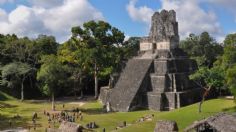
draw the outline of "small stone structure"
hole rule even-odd
[[[194,123],[188,127],[183,131],[187,132],[236,132],[236,114],[232,115],[224,113],[220,113],[218,114]]]
[[[167,121],[158,121],[156,124],[156,128],[155,126],[154,132],[178,132],[178,127],[176,122],[174,121],[169,121],[165,120]]]
[[[58,129],[54,129],[50,128],[47,129],[47,132],[82,132],[83,128],[82,125],[77,124],[75,123],[63,121]]]
[[[188,58],[186,53],[179,48],[178,22],[176,22],[176,14],[174,10],[169,11],[163,10],[163,11],[154,13],[152,17],[152,23],[150,32],[148,37],[142,37],[140,44],[140,50],[142,54],[132,59],[128,60],[125,67],[121,73],[113,88],[109,87],[101,88],[100,95],[100,99],[103,103],[105,105],[109,103],[111,110],[116,111],[131,111],[140,108],[147,108],[160,111],[165,110],[169,110],[177,108],[197,102],[201,99],[201,89],[196,86],[193,82],[189,80],[188,76],[197,69],[197,65],[195,61]]]

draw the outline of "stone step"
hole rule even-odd
[[[150,75],[151,81],[152,90],[154,91],[161,92],[167,92],[182,91],[188,89],[192,87],[195,87],[194,83],[191,80],[190,82],[188,75],[190,74],[180,74],[170,73],[172,74],[168,74],[160,75],[152,74]]]
[[[111,109],[112,108],[116,111],[128,111],[130,110],[132,106],[131,105],[133,100],[140,89],[141,86],[146,76],[150,76],[148,72],[150,68],[153,61],[154,60],[148,59],[132,59],[128,61],[125,68],[122,73],[119,79],[114,88],[113,88],[111,92],[109,101],[111,105]]]

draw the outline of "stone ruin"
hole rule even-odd
[[[127,62],[125,67],[118,77],[117,75],[113,86],[100,88],[100,99],[103,104],[109,106],[108,110],[117,111],[130,111],[142,108],[146,108],[159,111],[176,109],[196,102],[201,99],[201,89],[196,86],[193,82],[189,80],[188,76],[197,69],[197,65],[195,61],[188,58],[186,53],[182,51],[179,47],[178,22],[176,20],[176,14],[174,10],[167,11],[163,10],[160,12],[156,12],[152,17],[152,23],[150,32],[148,37],[141,38],[140,43],[140,54]]]
[[[70,122],[63,121],[60,125],[61,126],[57,129],[51,128],[47,128],[46,132],[82,132],[84,128],[83,129],[82,125]]]
[[[184,132],[236,132],[236,113],[232,114],[223,113],[219,113],[217,114],[202,120],[194,122],[194,123],[186,128],[185,128]]]
[[[178,127],[176,122],[175,121],[171,121],[165,120],[167,121],[159,121],[157,122],[155,127],[154,132],[178,132]]]

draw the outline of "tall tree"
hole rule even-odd
[[[7,84],[8,87],[17,87],[20,82],[21,88],[21,101],[25,100],[24,99],[24,83],[25,79],[29,76],[34,69],[29,66],[28,64],[19,62],[13,62],[11,63],[6,65],[1,68],[2,80],[3,84]]]
[[[201,112],[202,104],[209,93],[212,89],[212,88],[219,89],[224,86],[224,70],[219,67],[214,67],[210,69],[207,67],[200,67],[194,74],[190,75],[190,79],[197,83],[199,87],[203,88],[204,92],[202,96],[202,99],[200,103],[199,104],[199,112]]]
[[[98,96],[98,77],[102,72],[109,73],[113,70],[111,66],[117,64],[115,57],[113,53],[116,46],[121,46],[124,40],[124,35],[121,31],[116,28],[111,26],[110,24],[103,21],[99,21],[97,22],[93,21],[89,21],[89,22],[83,24],[83,28],[79,27],[80,26],[74,27],[72,29],[72,36],[85,44],[83,48],[87,49],[86,51],[88,56],[87,59],[90,59],[86,62],[90,62],[93,71],[95,83],[95,98],[99,97]]]
[[[204,32],[199,35],[191,34],[186,39],[181,41],[180,46],[184,51],[188,53],[189,56],[197,61],[198,65],[199,66],[203,66],[212,67],[214,62],[217,60],[218,56],[221,56],[223,53],[223,47],[214,40],[207,32]]]
[[[217,65],[222,67],[226,73],[225,79],[229,88],[229,89],[234,96],[235,98],[236,96],[236,82],[235,84],[236,76],[236,34],[230,34],[228,35],[227,35],[224,41],[224,53],[221,58],[218,59]]]
[[[226,75],[227,84],[229,87],[231,92],[234,96],[234,99],[236,99],[236,65],[234,65],[234,66],[228,69]]]
[[[76,39],[71,39],[61,45],[58,51],[58,57],[60,62],[68,66],[70,70],[71,76],[74,82],[74,88],[73,90],[76,98],[76,93],[79,92],[81,93],[81,99],[83,96],[83,79],[86,78],[86,75],[84,74],[88,73],[89,62],[86,61],[90,59],[86,57],[89,57],[87,53],[88,53],[86,48],[82,48],[82,42],[81,42]]]
[[[56,92],[59,92],[62,87],[66,82],[67,78],[68,80],[67,73],[67,68],[59,62],[57,56],[53,55],[46,55],[44,56],[43,56],[41,61],[42,63],[41,67],[37,74],[37,78],[42,84],[42,85],[41,89],[44,94],[48,96],[51,96],[52,106],[52,110],[55,110],[55,105],[54,100]]]

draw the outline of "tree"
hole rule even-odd
[[[226,76],[227,84],[229,87],[232,94],[234,95],[234,99],[236,99],[236,65],[234,65],[234,66],[228,69],[227,72]]]
[[[126,41],[125,41],[122,47],[123,51],[122,55],[125,56],[122,58],[127,59],[131,57],[136,56],[138,54],[140,41],[139,42],[140,38],[138,37],[131,37]]]
[[[199,112],[201,112],[201,108],[202,104],[212,88],[217,88],[219,89],[224,86],[224,70],[219,67],[214,67],[210,69],[207,67],[200,67],[194,74],[190,75],[190,79],[194,81],[194,82],[198,84],[198,86],[199,86],[204,89],[204,93],[203,93],[201,102],[199,104]]]
[[[75,39],[70,39],[59,47],[58,54],[58,58],[60,62],[68,66],[70,70],[71,76],[74,82],[74,88],[73,90],[76,98],[76,93],[79,92],[81,93],[81,99],[83,96],[83,79],[86,78],[86,73],[88,73],[89,61],[88,63],[89,58],[88,58],[89,56],[86,48],[82,48],[81,45],[82,42],[79,41]]]
[[[59,62],[57,56],[53,55],[46,55],[44,56],[43,56],[41,61],[42,63],[41,67],[37,74],[37,80],[41,82],[42,84],[42,85],[41,89],[44,94],[48,96],[51,96],[52,106],[52,110],[55,110],[55,106],[54,99],[56,92],[59,92],[63,85],[65,84],[68,77],[67,76],[67,68]]]
[[[197,61],[198,66],[206,66],[210,68],[214,65],[213,64],[217,59],[217,58],[223,54],[223,47],[214,40],[207,32],[204,32],[199,35],[191,34],[186,39],[181,41],[180,46],[189,56]]]
[[[95,98],[99,97],[98,96],[98,76],[103,74],[101,73],[111,73],[112,69],[112,66],[117,65],[117,60],[115,55],[114,52],[115,47],[121,46],[124,40],[124,34],[116,28],[111,26],[110,24],[103,21],[99,21],[97,22],[93,21],[89,21],[89,22],[83,24],[83,28],[79,27],[80,26],[74,27],[72,29],[72,37],[83,43],[84,45],[80,47],[86,49],[84,50],[88,56],[84,58],[86,59],[86,61],[90,63],[90,69],[92,69],[94,75],[95,87]]]
[[[3,84],[7,84],[8,87],[17,87],[18,82],[20,82],[21,86],[21,101],[25,100],[24,99],[24,83],[25,79],[29,76],[34,69],[29,66],[28,64],[19,62],[13,62],[11,63],[6,65],[1,68],[2,79]]]
[[[218,65],[220,65],[226,72],[226,81],[229,88],[232,94],[236,97],[236,82],[235,84],[236,76],[236,34],[230,34],[228,35],[227,35],[224,41],[224,53],[220,59],[219,60]]]

